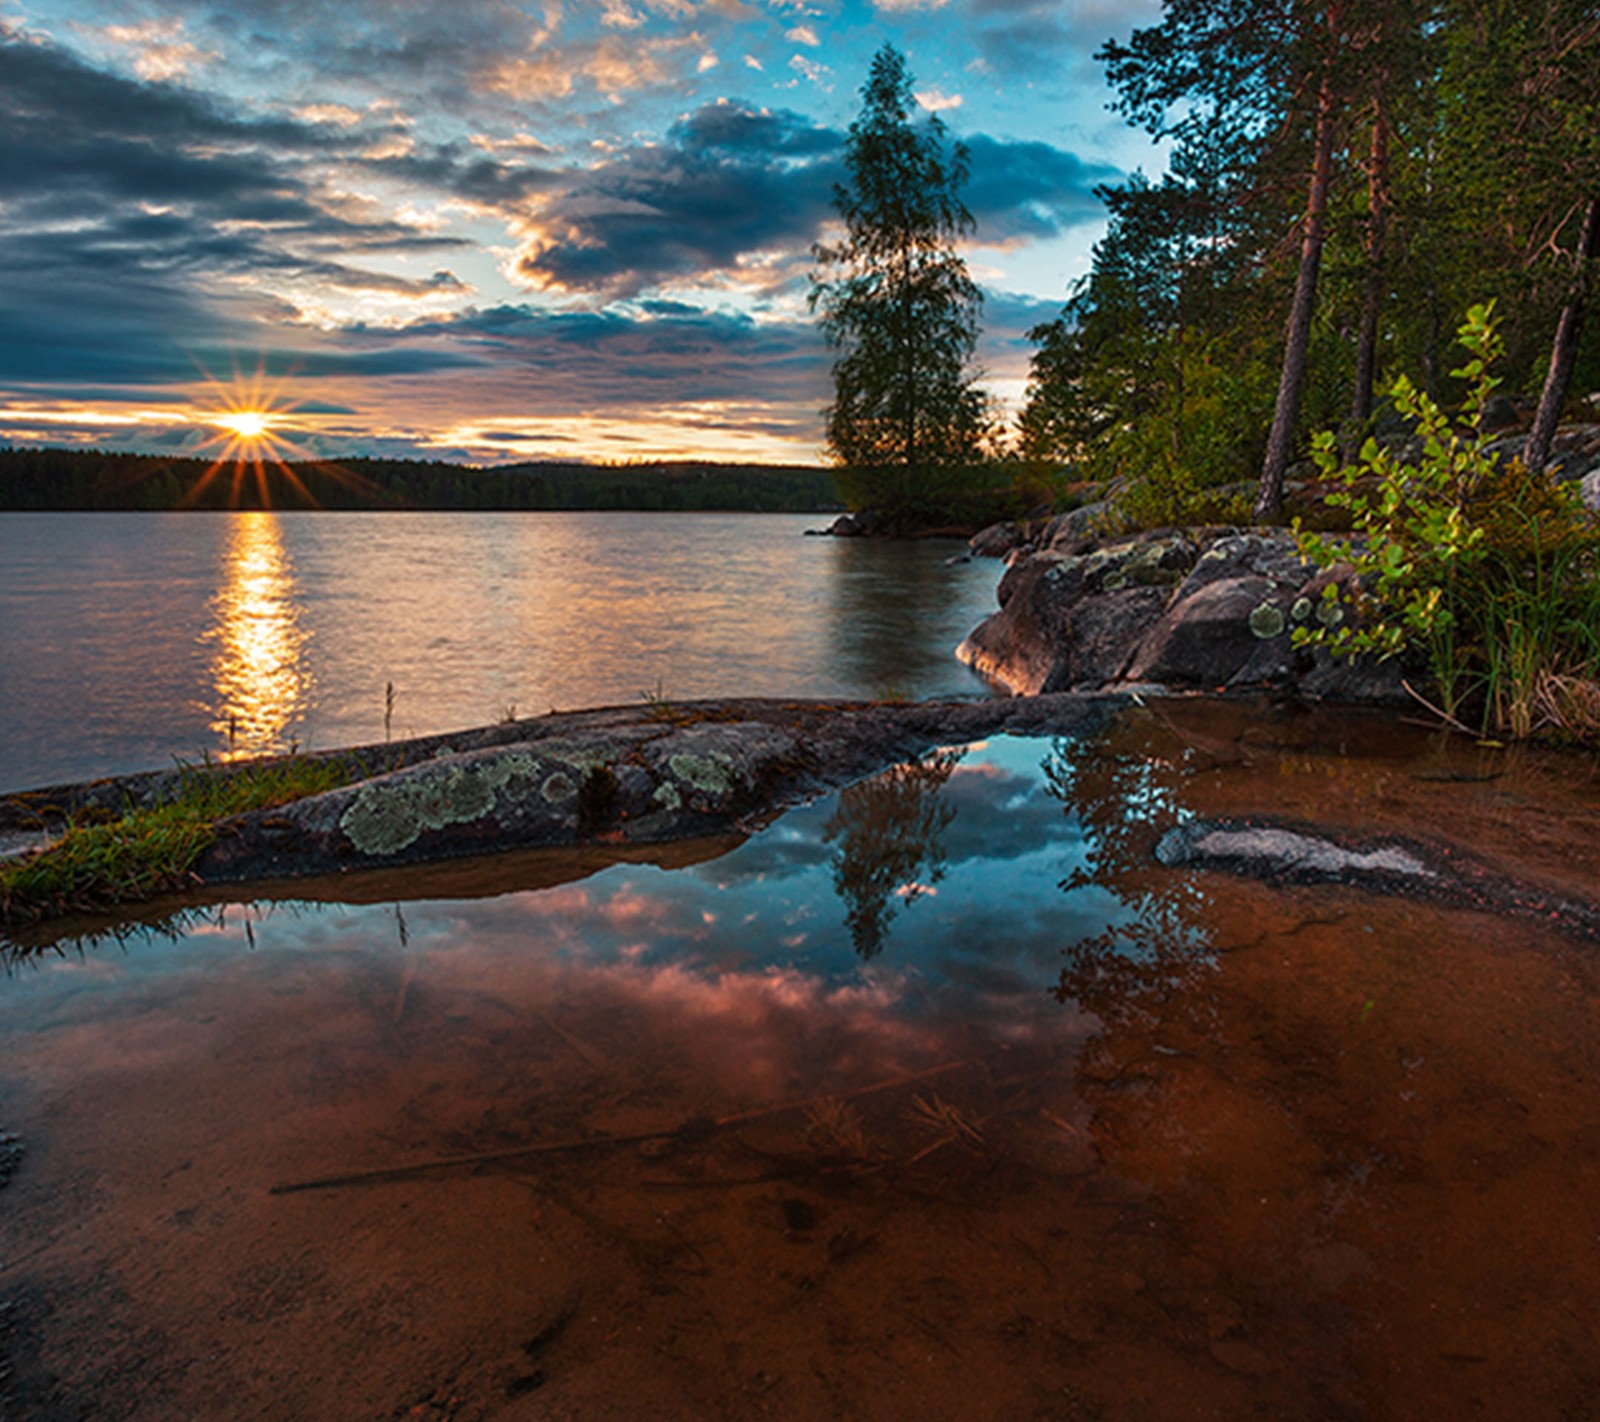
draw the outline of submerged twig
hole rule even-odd
[[[372,1169],[273,1185],[267,1193],[278,1195],[354,1185],[404,1180],[438,1171],[537,1157],[624,1146],[664,1140],[701,1141],[718,1131],[730,1129],[787,1112],[814,1107],[822,1097],[814,1096],[713,1118],[693,1115],[674,1128],[636,1132],[618,1136],[577,1137],[479,1153],[444,1157],[404,1165]],[[837,1099],[847,1101],[935,1077],[974,1063],[972,1058],[964,1058],[918,1072],[902,1074],[875,1082]]]
[[[1453,729],[1470,736],[1480,737],[1480,733],[1473,731],[1458,719],[1430,701],[1410,685],[1409,681],[1402,680],[1401,685],[1405,691],[1427,710]]]

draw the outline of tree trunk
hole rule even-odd
[[[1539,471],[1548,460],[1551,446],[1570,384],[1584,322],[1589,266],[1600,254],[1600,192],[1591,197],[1586,210],[1575,262],[1575,276],[1558,322],[1549,369],[1534,422],[1522,457],[1530,470]]]
[[[1364,279],[1356,358],[1355,383],[1350,416],[1352,442],[1359,440],[1372,416],[1377,343],[1388,213],[1388,122],[1381,93],[1376,99],[1368,167],[1369,189],[1369,217],[1366,272]]]
[[[1300,393],[1307,361],[1316,290],[1325,235],[1332,156],[1335,103],[1330,80],[1325,75],[1319,92],[1313,169],[1297,281],[1286,333],[1285,355],[1267,451],[1260,479],[1254,514],[1259,521],[1277,516],[1281,512],[1284,476],[1289,462]]]

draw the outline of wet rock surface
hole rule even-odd
[[[1026,724],[1062,732],[1085,729],[1108,707],[1102,698],[1064,697],[1033,704],[998,701],[890,706],[747,701],[687,703],[664,713],[618,710],[558,715],[523,724],[523,736],[498,745],[451,751],[277,810],[246,815],[225,823],[196,869],[201,881],[215,883],[446,858],[535,845],[656,843],[740,831],[789,807],[943,741],[979,737]]]
[[[1529,918],[1590,941],[1600,941],[1600,905],[1553,895],[1445,848],[1398,837],[1368,840],[1332,835],[1306,827],[1261,822],[1198,819],[1168,830],[1155,845],[1155,857],[1163,866],[1212,869],[1275,883],[1333,883],[1379,892],[1421,897],[1453,906]]]
[[[1269,691],[1343,702],[1398,705],[1407,702],[1402,662],[1333,658],[1325,649],[1293,647],[1293,629],[1343,614],[1321,598],[1332,574],[1302,561],[1288,532],[1198,529],[1149,533],[1066,554],[1054,545],[1013,562],[999,588],[1000,610],[971,632],[956,655],[987,678],[1018,694],[1154,684],[1184,689]]]
[[[563,713],[445,736],[327,753],[350,769],[351,784],[280,807],[219,822],[217,837],[194,867],[196,886],[414,864],[537,846],[654,844],[745,831],[787,808],[938,744],[966,741],[1008,730],[1039,734],[1078,733],[1096,724],[1121,698],[1071,696],[1016,700],[899,704],[725,700]],[[19,794],[0,804],[0,829],[88,810],[158,803],[178,786],[178,772],[161,772]]]

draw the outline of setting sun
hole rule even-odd
[[[262,439],[269,435],[271,428],[271,417],[268,412],[256,410],[236,410],[211,416],[208,422],[227,431],[236,439],[246,441]]]

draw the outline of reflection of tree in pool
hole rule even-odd
[[[839,842],[832,863],[834,888],[846,904],[846,919],[857,954],[868,960],[882,951],[896,907],[893,900],[916,901],[944,876],[948,860],[942,837],[955,811],[941,800],[941,792],[965,752],[941,751],[915,762],[905,763],[840,793],[838,806],[822,831],[826,842]]]
[[[1184,766],[1153,756],[1147,748],[1122,749],[1113,741],[1057,741],[1042,766],[1048,789],[1078,818],[1084,833],[1083,860],[1060,885],[1068,893],[1093,886],[1112,894],[1124,913],[1100,933],[1084,938],[1066,950],[1066,963],[1054,993],[1061,1001],[1074,1000],[1110,1026],[1138,1017],[1147,1020],[1172,1001],[1190,994],[1199,976],[1214,970],[1204,909],[1208,901],[1191,875],[1164,868],[1154,858],[1154,846],[1164,832],[1189,817],[1177,795]]]

